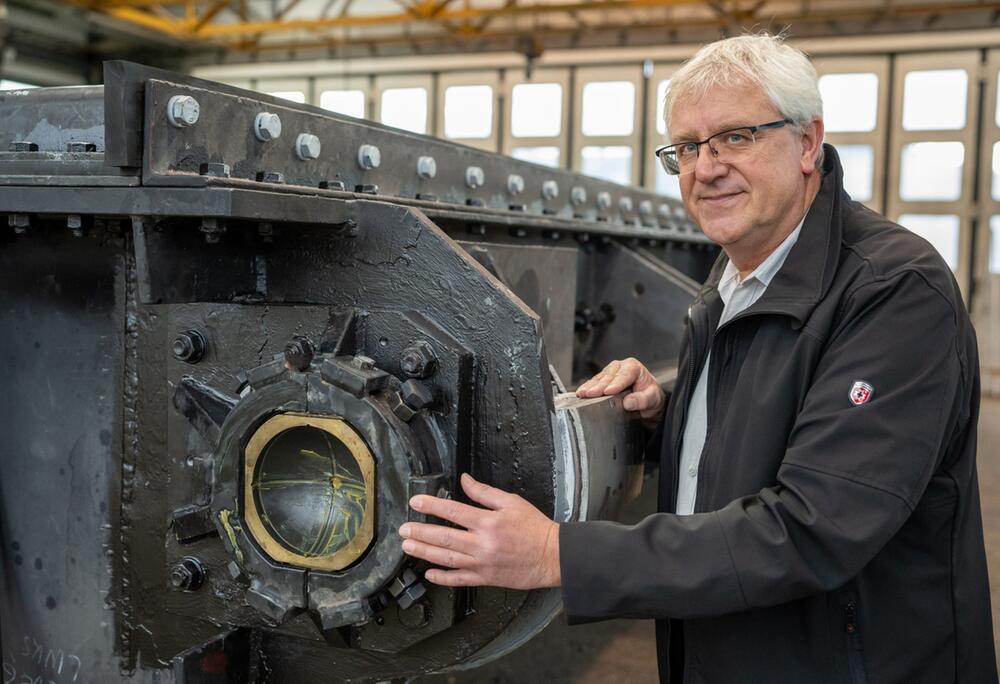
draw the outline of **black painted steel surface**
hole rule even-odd
[[[673,200],[236,89],[126,63],[108,63],[105,87],[0,94],[0,216],[0,354],[7,379],[0,400],[0,574],[3,681],[104,682],[371,681],[479,664],[507,652],[539,631],[559,609],[558,593],[446,589],[422,583],[423,567],[401,555],[396,528],[414,515],[405,503],[416,492],[453,496],[461,472],[520,494],[559,520],[616,515],[642,440],[618,403],[556,410],[552,396],[615,357],[634,354],[652,366],[668,366],[676,357],[684,311],[716,253]],[[272,441],[283,469],[262,486],[316,486],[321,472],[334,490],[307,497],[256,498],[253,436],[277,418],[286,422],[335,419],[350,428],[338,434],[357,449],[306,447],[288,439]],[[264,142],[253,130],[260,112],[279,114],[283,132]],[[331,460],[318,469],[301,465],[324,455]],[[434,156],[436,173],[419,159]]]

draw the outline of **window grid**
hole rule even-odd
[[[969,51],[897,56],[894,65],[890,160],[889,168],[887,216],[895,221],[906,215],[957,216],[959,225],[955,275],[965,296],[969,297],[969,284],[973,266],[971,262],[972,247],[971,220],[973,209],[973,183],[976,152],[974,148],[978,90],[976,83],[979,72],[980,51]],[[908,73],[943,70],[964,69],[968,75],[966,94],[966,109],[965,125],[962,129],[940,130],[906,130],[903,124],[906,114],[903,107]],[[920,148],[908,147],[917,143],[959,143],[963,146],[961,167],[957,178],[950,176],[953,190],[955,181],[961,182],[959,196],[948,199],[932,199],[922,200],[904,196],[901,185],[916,174],[928,174],[931,170],[910,168],[904,171],[902,165],[904,154]],[[945,246],[944,251],[951,252],[951,246]],[[947,185],[948,178],[943,178],[942,185]],[[951,150],[955,147],[945,147],[940,149]]]
[[[979,339],[983,394],[1000,395],[1000,262],[996,240],[1000,240],[1000,201],[992,192],[994,181],[993,154],[995,146],[1000,144],[1000,108],[998,104],[1000,69],[1000,49],[989,50],[982,72],[984,87],[983,117],[981,131],[980,165],[975,262],[973,271],[976,285],[971,311]]]
[[[644,84],[640,65],[623,65],[616,67],[590,67],[577,69],[574,77],[573,136],[571,169],[575,171],[582,171],[584,148],[607,148],[628,147],[631,151],[631,158],[628,164],[628,185],[639,185],[642,151],[638,148],[642,136],[642,95]],[[600,82],[616,82],[623,81],[632,83],[634,96],[631,133],[623,135],[584,135],[582,126],[583,122],[583,112],[584,90],[588,84]],[[590,150],[594,159],[612,156],[617,150]]]
[[[505,72],[502,91],[504,96],[504,120],[505,134],[503,138],[502,153],[511,156],[516,148],[541,148],[556,147],[559,153],[558,168],[569,168],[569,154],[567,148],[569,129],[569,112],[570,82],[568,69],[536,69],[529,80],[522,72],[509,71]],[[558,134],[551,136],[514,136],[512,128],[513,116],[513,90],[519,84],[542,84],[544,83],[559,84],[561,91],[561,101],[560,122]]]

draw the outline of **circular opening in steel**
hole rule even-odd
[[[356,561],[367,549],[373,537],[375,493],[374,488],[374,457],[359,435],[341,418],[283,414],[269,419],[255,432],[246,448],[244,498],[249,529],[264,551],[277,561],[315,569],[340,570]]]

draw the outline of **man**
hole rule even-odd
[[[997,682],[975,463],[979,365],[974,334],[951,271],[928,243],[847,197],[836,152],[823,141],[822,108],[815,71],[803,54],[770,36],[743,36],[707,45],[672,78],[665,108],[672,145],[657,151],[668,172],[679,174],[685,207],[723,252],[691,308],[670,405],[648,371],[636,359],[614,362],[577,390],[584,397],[629,391],[624,404],[657,427],[650,456],[660,458],[660,511],[634,526],[596,522],[557,525],[518,497],[463,477],[463,488],[482,509],[429,497],[413,497],[414,509],[453,521],[464,530],[409,523],[400,528],[405,552],[447,568],[427,571],[427,580],[446,585],[488,584],[521,588],[561,585],[569,621],[618,617],[655,618],[662,682]]]

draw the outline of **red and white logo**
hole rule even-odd
[[[852,404],[856,405],[860,405],[869,401],[872,395],[874,389],[872,385],[866,382],[857,379],[854,383],[849,393],[849,398]]]

